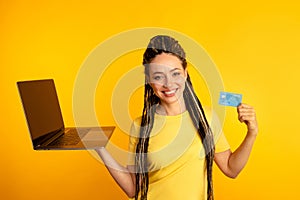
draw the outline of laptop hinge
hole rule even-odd
[[[60,137],[64,134],[64,127],[60,129],[59,129],[48,134],[42,138],[38,138],[35,140],[35,148],[43,147],[48,145]],[[36,141],[37,139],[39,142]]]

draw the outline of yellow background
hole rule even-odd
[[[215,168],[214,178],[216,199],[222,200],[259,199],[295,199],[299,196],[298,191],[300,149],[298,147],[300,137],[298,132],[299,116],[299,101],[300,49],[300,4],[293,0],[279,1],[252,1],[248,3],[239,1],[180,1],[176,0],[156,1],[68,1],[1,1],[0,3],[0,28],[1,105],[1,138],[0,142],[1,162],[0,198],[5,200],[42,199],[90,199],[126,199],[126,197],[114,182],[103,165],[87,151],[33,151],[31,145],[25,119],[16,86],[16,81],[29,79],[54,78],[57,88],[65,123],[68,127],[74,125],[72,110],[72,94],[74,82],[79,68],[89,53],[99,44],[111,36],[130,29],[148,27],[160,27],[172,29],[183,33],[194,39],[204,47],[217,65],[223,79],[226,90],[242,93],[245,101],[256,108],[260,131],[248,165],[235,181],[225,177]],[[237,147],[245,135],[245,127],[237,121],[235,108],[226,108],[227,113],[224,130],[233,150]],[[114,123],[109,106],[97,112],[97,116],[108,125]],[[122,147],[126,146],[126,136],[118,129],[112,140]],[[141,52],[136,52],[136,56],[128,56],[127,61],[135,64],[141,62]],[[130,105],[132,116],[138,116],[141,106],[137,102],[137,107]],[[116,68],[112,76],[121,76]],[[96,101],[95,108],[102,108],[100,103]],[[122,62],[116,61],[114,65],[123,66]],[[133,95],[141,99],[139,92]],[[205,103],[207,98],[199,95]]]

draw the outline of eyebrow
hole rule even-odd
[[[169,71],[172,72],[177,70],[181,70],[180,71],[182,70],[179,68],[175,68]]]
[[[172,72],[178,70],[182,70],[179,68],[173,68],[173,69],[168,72]],[[157,71],[151,74],[164,74],[164,72],[162,72],[158,71],[157,73]]]

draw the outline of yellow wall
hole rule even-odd
[[[172,29],[187,35],[202,45],[215,62],[222,76],[226,90],[243,93],[246,102],[256,107],[260,127],[260,132],[248,165],[235,181],[227,178],[215,169],[215,189],[216,199],[228,200],[253,199],[294,199],[298,197],[299,163],[300,150],[297,145],[300,138],[298,130],[300,108],[297,104],[299,99],[300,51],[300,4],[293,0],[279,1],[253,1],[247,4],[240,1],[179,1],[175,0],[157,1],[90,1],[0,1],[0,33],[1,105],[1,138],[0,142],[1,162],[0,198],[8,200],[39,199],[127,199],[109,175],[104,166],[87,151],[33,151],[31,145],[25,120],[16,86],[16,81],[29,79],[54,78],[55,80],[66,126],[74,125],[72,109],[72,93],[76,76],[84,60],[95,47],[111,36],[130,29],[148,27],[159,27]],[[227,108],[224,130],[234,150],[244,137],[245,127],[237,121],[234,108]],[[97,110],[97,116],[107,125],[114,123],[109,107],[103,108],[100,103],[100,97],[97,91],[95,107],[104,111]],[[113,138],[114,143],[122,147],[126,147],[126,136],[118,128]],[[138,51],[124,58],[124,62],[140,63],[142,52]],[[140,112],[141,104],[130,106],[131,113],[134,117]],[[120,67],[124,66],[121,59],[112,64]],[[119,71],[113,68],[109,73],[121,76]],[[135,94],[137,100],[142,92]]]

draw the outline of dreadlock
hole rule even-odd
[[[147,195],[149,183],[148,168],[147,156],[150,134],[153,127],[156,106],[161,100],[155,95],[153,90],[149,83],[145,80],[144,102],[139,139],[136,148],[136,156],[135,160],[136,168],[136,189],[135,200],[138,200],[140,195],[141,200],[147,200]],[[203,107],[195,93],[188,73],[183,94],[186,107],[200,137],[205,150],[205,159],[207,171],[207,200],[213,200],[212,165],[213,167],[214,151],[214,144],[213,135],[204,113]],[[186,69],[187,65],[185,57],[185,52],[176,40],[168,36],[159,35],[152,38],[143,56],[143,64],[145,67],[145,76],[149,75],[149,69],[148,64],[158,55],[162,53],[168,53],[177,57],[181,60],[183,68]]]

